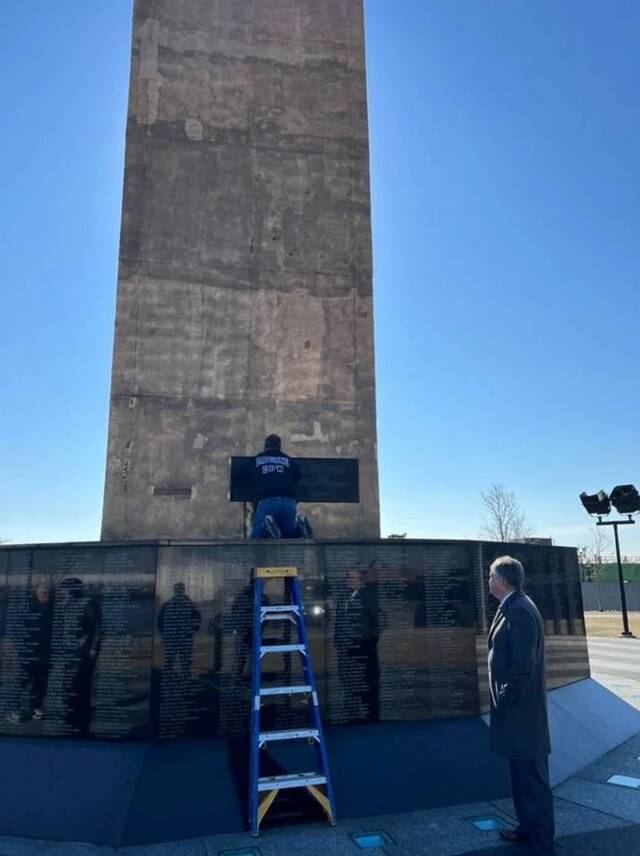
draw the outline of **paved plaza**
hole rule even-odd
[[[635,708],[640,710],[640,639],[616,638],[589,638],[589,655],[592,677],[597,681]]]
[[[52,843],[0,837],[0,856],[151,856],[217,856],[221,854],[244,856],[354,856],[361,851],[353,837],[363,833],[380,833],[386,840],[385,846],[368,849],[369,853],[383,853],[389,856],[451,856],[468,853],[479,854],[501,851],[526,854],[527,849],[501,844],[495,831],[476,828],[473,822],[492,821],[510,828],[516,824],[510,799],[343,821],[333,828],[321,824],[303,825],[267,830],[256,840],[245,834],[224,835],[159,845],[115,849],[82,844]],[[555,788],[555,802],[559,856],[598,856],[640,853],[640,734]],[[640,710],[640,639],[593,639],[589,644],[593,678]],[[608,783],[613,776],[621,776],[625,785]]]

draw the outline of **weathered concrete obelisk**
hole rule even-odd
[[[356,457],[360,459],[361,504],[307,506],[318,537],[378,537],[379,529],[373,342],[370,198],[362,0],[135,0],[132,63],[102,539],[239,537],[242,532],[242,508],[227,501],[229,455],[256,454],[266,433],[277,432],[290,455],[308,457]]]

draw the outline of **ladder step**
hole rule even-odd
[[[320,773],[303,773],[299,774],[291,774],[278,776],[258,778],[258,790],[263,791],[303,787],[307,787],[311,785],[321,785],[326,784],[326,776]]]
[[[294,613],[290,612],[285,612],[281,613],[263,615],[260,622],[286,621],[289,621],[295,624],[296,620]]]
[[[300,610],[299,606],[291,604],[280,605],[261,607],[261,614],[262,616],[271,614],[288,613],[300,614]]]
[[[259,736],[259,741],[261,745],[265,743],[276,741],[283,741],[301,739],[314,739],[319,740],[319,731],[316,729],[299,729],[297,730],[291,730],[271,731],[261,732]]]
[[[276,644],[272,645],[264,645],[260,647],[260,656],[271,653],[284,653],[297,652],[306,655],[306,646],[301,644]]]
[[[289,686],[273,687],[259,689],[259,696],[266,696],[279,695],[311,693],[313,688],[309,685],[293,685]]]

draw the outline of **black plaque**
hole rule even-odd
[[[326,638],[327,651],[326,662],[326,695],[325,716],[332,723],[365,722],[379,720],[379,654],[380,616],[376,578],[373,570],[374,552],[358,545],[345,544],[342,548],[330,545],[325,548],[324,567],[326,582],[326,598],[325,613],[327,617]]]
[[[40,657],[40,629],[35,613],[36,607],[32,600],[34,593],[31,588],[33,561],[32,552],[28,550],[10,551],[5,556],[5,574],[3,590],[3,607],[4,621],[0,670],[0,733],[20,733],[19,728],[22,721],[23,697],[30,710],[37,703],[42,709],[46,683],[43,679],[42,668],[39,663]]]
[[[123,738],[148,738],[151,649],[151,625],[155,571],[154,548],[125,548],[73,547],[10,551],[7,581],[7,601],[0,700],[4,713],[1,727],[4,733],[40,736]]]
[[[325,571],[328,589],[328,720],[334,723],[404,720],[472,715],[478,711],[472,572],[467,547],[390,545],[338,545],[325,547]]]
[[[3,733],[35,735],[42,732],[45,702],[51,663],[51,640],[53,616],[53,586],[49,575],[38,574],[34,569],[34,553],[31,549],[9,551],[6,596],[6,613],[4,633],[2,673],[2,684],[0,688],[0,708],[3,712],[0,727]]]
[[[556,548],[557,574],[562,595],[562,601],[564,612],[559,634],[551,635],[547,640],[547,683],[549,688],[554,688],[589,677],[590,671],[579,571],[576,550],[567,548],[563,549]]]
[[[154,659],[152,688],[154,716],[154,734],[161,739],[183,737],[210,736],[215,730],[213,703],[215,691],[214,683],[220,655],[220,629],[215,620],[216,605],[224,596],[225,578],[214,576],[211,547],[163,547],[159,549],[156,585],[156,602],[154,628]]]
[[[233,736],[247,733],[250,699],[253,598],[252,569],[261,565],[294,566],[300,568],[307,613],[309,639],[321,673],[323,668],[324,638],[324,609],[315,550],[291,544],[265,546],[257,543],[244,545],[188,546],[169,546],[160,548],[157,584],[154,661],[155,733],[159,739],[205,736]],[[297,697],[281,696],[262,704],[261,723],[262,728],[286,728],[308,723],[306,702]],[[300,654],[273,654],[264,659],[261,680],[264,687],[303,682]],[[274,625],[265,627],[263,638],[266,642],[296,641],[293,625]],[[282,603],[285,598],[283,581],[269,581],[265,587],[265,603]]]
[[[231,544],[115,545],[0,549],[0,733],[11,735],[114,739],[246,737],[249,719],[253,600],[252,569],[261,566],[294,566],[299,569],[307,629],[323,718],[331,724],[368,723],[475,715],[487,705],[486,634],[497,605],[487,590],[489,564],[507,551],[522,561],[527,575],[525,590],[539,606],[546,626],[548,686],[557,687],[588,676],[589,670],[576,551],[543,545],[448,542],[304,543],[265,540]],[[262,729],[294,728],[308,724],[308,698],[286,695],[270,698],[261,707]],[[267,654],[262,664],[263,687],[303,683],[302,660],[298,654]],[[264,642],[297,642],[295,625],[275,622],[265,627]],[[281,603],[288,595],[281,579],[266,584],[263,603]]]
[[[301,479],[296,485],[296,497],[299,502],[350,503],[359,503],[359,461],[354,459],[295,458],[296,462],[301,472]],[[254,458],[242,457],[231,457],[230,462],[230,486],[229,495],[230,501],[243,502],[256,501],[256,486],[254,480]]]
[[[429,691],[428,718],[438,718],[474,715],[479,712],[478,678],[477,678],[472,561],[469,547],[465,545],[434,545],[424,547],[424,590],[428,661],[427,676]]]
[[[101,625],[100,654],[97,661],[93,713],[91,732],[95,737],[148,739],[150,735],[150,686],[153,639],[152,627],[154,606],[156,546],[144,547],[118,547],[105,550],[101,598]]]
[[[494,559],[506,554],[511,555],[522,562],[525,572],[524,592],[535,602],[545,623],[547,687],[551,689],[584,679],[590,675],[577,554],[573,548],[560,548],[541,545],[484,543],[482,547],[483,583],[488,587],[489,568]],[[478,659],[481,676],[481,690],[483,709],[488,708],[488,686],[486,682],[486,646],[484,638],[478,640]],[[488,628],[498,606],[496,599],[488,595],[486,602],[486,618]]]

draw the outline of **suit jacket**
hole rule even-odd
[[[536,606],[522,591],[516,591],[499,607],[490,630],[488,640],[488,658],[491,699],[490,743],[492,753],[515,759],[530,759],[543,757],[551,751],[548,725],[544,646],[544,623]]]

